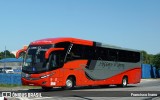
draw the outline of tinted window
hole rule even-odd
[[[55,48],[64,48],[65,50],[63,51],[67,51],[70,45],[70,42],[61,42],[56,44],[55,43]]]
[[[71,43],[69,42],[62,42],[55,44],[55,48],[64,48],[64,50],[60,52],[63,54],[61,54],[63,58],[64,63],[65,62],[67,58],[66,55],[67,57],[67,51],[68,53]]]
[[[140,60],[140,53],[139,52],[127,51],[123,50],[119,50],[118,55],[118,61],[125,62],[139,62]]]
[[[63,51],[55,51],[57,52],[53,52],[50,57],[49,60],[49,64],[50,62],[49,66],[49,70],[51,70],[59,68],[63,66],[64,58],[64,56]]]
[[[139,62],[140,60],[140,54],[139,52],[135,52],[131,51],[121,50],[109,48],[97,47],[91,46],[87,46],[75,44],[74,43],[71,49],[71,50],[67,56],[67,61],[69,61],[79,59],[97,60],[115,61],[126,62]]]
[[[95,48],[91,46],[87,46],[83,45],[73,44],[72,48],[71,49],[71,50],[67,56],[67,61],[69,61],[79,59],[85,59],[94,60],[95,58]]]
[[[70,51],[67,56],[67,61],[79,59],[83,59],[83,53],[84,49],[83,46],[75,44],[72,45],[74,46],[72,46]]]
[[[84,50],[83,54],[84,52],[83,57],[84,59],[95,60],[95,48],[90,46],[84,46]]]
[[[138,52],[131,51],[121,50],[108,48],[96,47],[95,48],[91,48],[96,52],[92,52],[94,53],[92,59],[97,60],[102,60],[113,61],[128,62],[139,62],[140,60],[140,53]]]
[[[111,61],[117,61],[117,55],[118,53],[116,49],[109,49],[108,60]]]

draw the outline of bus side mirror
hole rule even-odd
[[[64,50],[64,48],[51,48],[47,50],[45,54],[45,59],[48,59],[51,53],[51,52],[55,51]]]
[[[16,58],[18,59],[19,57],[25,53],[26,53],[26,49],[20,49],[22,50],[18,50],[16,54]]]

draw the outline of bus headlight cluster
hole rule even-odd
[[[22,79],[23,78],[30,78],[31,75],[29,74],[27,74],[23,72],[21,74]]]
[[[45,78],[51,76],[49,75],[43,75],[45,76],[40,76],[40,78]]]
[[[54,73],[46,75],[39,76],[41,77],[39,78],[46,78],[53,75]]]

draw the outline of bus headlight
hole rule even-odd
[[[31,75],[29,74],[27,74],[23,72],[21,74],[22,79],[23,78],[30,78]]]
[[[46,78],[53,75],[55,73],[50,73],[52,74],[44,75],[40,76],[40,78]]]
[[[40,76],[40,78],[45,78],[51,76],[49,75],[43,75],[45,76]]]

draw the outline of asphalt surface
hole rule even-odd
[[[43,99],[50,100],[136,100],[160,100],[160,79],[143,79],[141,83],[137,84],[131,84],[124,88],[115,86],[116,85],[112,85],[108,87],[97,87],[99,86],[91,87],[76,87],[75,89],[71,90],[64,90],[60,88],[54,88],[50,91],[44,91],[41,89],[12,89],[12,91],[4,91],[4,90],[0,92],[0,97],[2,94],[2,92],[10,92],[12,97],[8,97],[8,100],[45,100]],[[23,96],[22,98],[20,97]]]

